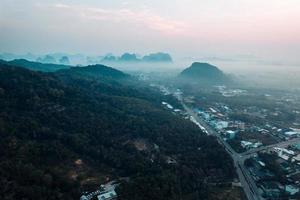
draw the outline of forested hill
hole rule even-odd
[[[127,85],[123,85],[122,81],[112,82],[105,79],[94,79],[72,76],[67,80],[67,73],[45,73],[32,71],[22,68],[0,64],[0,174],[0,199],[78,199],[82,192],[88,190],[94,190],[107,179],[117,179],[121,177],[128,177],[129,182],[122,182],[117,191],[121,199],[141,200],[164,199],[207,199],[212,189],[206,183],[233,180],[233,165],[231,160],[214,138],[204,136],[194,124],[179,117],[161,107],[159,101],[166,97],[152,91],[140,88],[131,88]],[[170,159],[174,160],[171,165]]]
[[[16,60],[8,61],[0,60],[0,63],[3,64],[14,66],[18,66],[30,69],[30,70],[48,72],[52,72],[63,69],[69,69],[71,66],[59,64],[47,64],[36,62],[29,61],[25,59],[14,59]]]
[[[194,62],[191,66],[185,69],[180,73],[178,77],[182,80],[192,81],[196,81],[197,83],[201,83],[206,85],[221,84],[227,84],[231,82],[230,78],[225,74],[218,68],[208,63],[206,63]]]
[[[103,65],[97,64],[99,65],[92,65],[84,67],[73,67],[69,69],[66,69],[58,71],[58,73],[63,74],[71,75],[76,76],[79,78],[87,78],[106,79],[108,78],[113,79],[125,79],[130,77],[129,75],[122,72],[113,68]]]

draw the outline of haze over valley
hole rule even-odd
[[[300,23],[300,2],[293,0],[245,0],[241,1],[233,0],[172,0],[159,1],[133,0],[98,1],[94,0],[1,0],[0,6],[0,200],[42,200],[47,199],[76,200],[291,200],[300,199]]]

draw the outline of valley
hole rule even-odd
[[[265,90],[250,88],[242,88],[219,86],[208,88],[194,87],[189,86],[183,87],[173,82],[169,83],[165,82],[165,85],[154,84],[164,95],[172,95],[182,103],[184,109],[180,114],[183,118],[188,119],[197,124],[201,130],[216,137],[218,141],[232,158],[234,162],[239,181],[248,199],[298,198],[299,182],[294,179],[288,178],[298,174],[299,163],[296,159],[297,155],[296,147],[300,142],[299,131],[298,103],[299,96],[292,91],[281,91]],[[281,185],[279,188],[275,185],[273,193],[266,189],[264,185],[271,183]],[[264,163],[265,156],[271,157],[269,162],[276,166],[270,166]],[[280,163],[285,163],[285,167],[290,170],[285,172],[280,170]],[[291,194],[286,190],[289,186],[294,190]],[[277,180],[276,176],[286,176],[284,183],[282,177]],[[290,152],[290,155],[283,156],[284,152]],[[261,176],[265,173],[267,177]],[[256,165],[261,165],[257,169]]]

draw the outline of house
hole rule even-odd
[[[251,147],[252,143],[247,141],[241,141],[241,145],[242,147],[247,149]]]
[[[263,145],[261,142],[253,142],[245,141],[241,141],[241,146],[246,149],[248,149],[257,148]]]
[[[164,105],[169,109],[173,109],[173,105],[172,107],[169,103],[165,102],[162,102],[163,106]]]
[[[261,165],[259,166],[265,167],[266,166],[264,162],[260,161],[257,162]]]
[[[285,188],[285,192],[289,194],[289,195],[293,195],[299,192],[299,188],[293,185],[286,185]]]
[[[284,133],[286,137],[291,138],[293,138],[299,136],[300,133],[295,131],[288,131]]]
[[[226,138],[230,139],[234,139],[236,134],[236,132],[231,130],[227,130],[227,131],[222,134],[224,134]]]
[[[117,194],[114,189],[110,189],[112,190],[106,191],[97,196],[97,199],[100,200],[112,200],[117,198]]]
[[[213,108],[209,108],[209,110],[213,113],[217,113],[217,111]]]
[[[86,195],[82,195],[80,198],[80,200],[89,200],[89,199]]]
[[[227,128],[229,123],[226,121],[219,121],[214,124],[214,125],[217,130],[219,130]]]
[[[231,128],[235,128],[241,130],[245,130],[245,126],[246,126],[244,122],[238,121],[230,121],[229,126]]]
[[[263,145],[261,142],[255,142],[252,147],[255,148],[257,148]]]
[[[272,198],[277,198],[279,197],[281,192],[279,188],[280,183],[274,182],[264,182],[260,185],[260,189],[261,188],[263,192],[263,196],[265,197]]]
[[[292,158],[293,163],[294,162],[300,162],[300,154],[297,155]]]
[[[84,192],[82,196],[81,195],[80,200],[90,200],[94,199],[103,200],[113,200],[117,198],[117,194],[115,191],[116,186],[118,185],[116,181],[110,181],[103,185],[100,185],[100,187],[98,190],[88,193],[89,192]],[[107,182],[109,180],[108,176],[107,178]]]
[[[274,152],[276,152],[278,156],[279,157],[285,160],[289,160],[290,157],[295,155],[295,152],[291,150],[286,149],[284,148],[274,147]]]

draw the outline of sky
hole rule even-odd
[[[102,55],[108,53],[120,54],[124,52],[135,52],[141,54],[146,54],[150,52],[167,52],[178,58],[194,58],[211,57],[221,59],[231,59],[250,58],[261,59],[267,62],[286,62],[297,65],[300,61],[300,0],[294,0],[162,0],[43,0],[0,0],[0,52],[45,54],[50,52],[81,53],[95,55]]]

